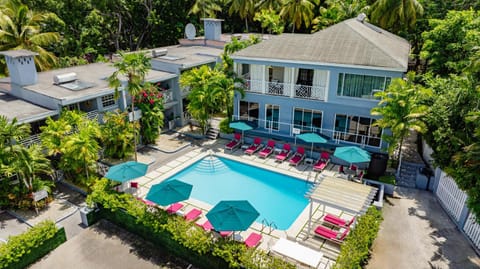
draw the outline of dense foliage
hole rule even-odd
[[[231,240],[217,239],[193,223],[184,221],[182,217],[167,214],[164,210],[149,208],[131,195],[114,192],[111,181],[103,179],[98,181],[93,188],[93,192],[87,197],[87,203],[91,205],[96,204],[104,208],[104,216],[121,226],[141,236],[148,240],[160,245],[179,257],[183,258],[195,265],[205,268],[237,268],[265,269],[272,268],[295,268],[295,266],[279,258],[274,257],[259,249],[247,249],[244,244]]]
[[[101,125],[102,142],[104,149],[104,156],[108,158],[123,159],[132,155],[133,155],[133,141],[134,137],[133,132],[134,131],[133,124],[138,124],[138,122],[129,122],[128,117],[128,113],[116,111],[117,112],[108,112],[104,114],[103,119],[104,123],[105,124]]]
[[[343,269],[358,269],[363,268],[370,255],[370,249],[378,233],[382,219],[381,211],[379,211],[373,206],[367,210],[367,212],[358,219],[355,227],[346,238],[344,243],[341,245],[341,249],[334,268]]]
[[[164,102],[162,91],[164,91],[167,89],[163,89],[156,85],[148,83],[143,84],[143,89],[135,98],[135,106],[139,108],[142,112],[142,116],[140,120],[140,133],[142,140],[142,144],[154,144],[156,140],[160,135],[160,131],[164,124],[163,104]]]
[[[36,261],[61,244],[66,241],[66,235],[63,228],[60,229],[56,227],[55,223],[51,221],[43,221],[21,234],[16,236],[9,237],[8,242],[0,245],[0,268],[25,268]]]

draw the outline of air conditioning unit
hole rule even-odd
[[[75,81],[77,78],[77,74],[72,72],[73,73],[69,73],[54,75],[53,80],[54,80],[54,84],[56,84],[56,85],[65,83]]]
[[[167,49],[155,49],[153,50],[152,51],[152,55],[154,58],[167,55],[168,51]]]

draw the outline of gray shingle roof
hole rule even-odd
[[[408,58],[410,50],[410,45],[406,40],[384,30],[365,22],[361,22],[354,18],[344,21],[313,34],[283,34],[244,49],[234,54],[232,58],[237,59],[251,58],[262,59],[273,59],[326,64],[355,65],[406,71],[408,66]]]

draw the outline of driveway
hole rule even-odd
[[[9,236],[12,236],[20,234],[28,230],[29,226],[25,223],[18,220],[18,219],[11,215],[6,212],[2,212],[4,213],[0,213],[0,243],[1,243],[8,239]]]
[[[434,195],[430,192],[415,189],[397,188],[395,198],[387,197],[383,212],[384,219],[378,236],[373,245],[373,253],[367,269],[381,269],[386,268],[409,269],[413,268],[418,269],[428,268],[445,269],[461,269],[480,268],[480,259],[466,239],[457,228],[441,207]]]
[[[73,238],[67,241],[37,263],[33,264],[30,268],[35,269],[59,269],[68,268],[72,269],[77,268],[82,269],[86,268],[105,269],[109,269],[114,268],[119,269],[138,268],[147,269],[152,268],[173,269],[188,268],[195,269],[184,262],[153,245],[105,220],[103,220],[98,223],[86,229]]]

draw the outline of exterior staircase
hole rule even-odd
[[[407,162],[402,162],[399,177],[397,177],[397,185],[399,186],[411,188],[415,188],[416,187],[416,183],[417,173],[419,170],[419,168],[424,167],[424,164],[415,163]]]
[[[207,138],[212,140],[216,140],[218,138],[220,130],[216,128],[210,128],[207,130],[206,137]]]

